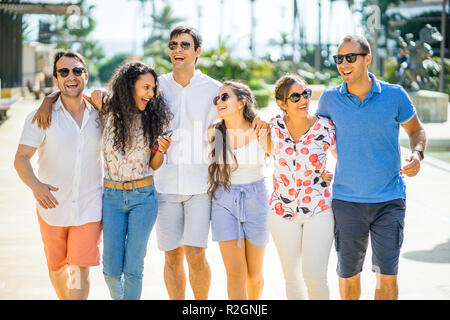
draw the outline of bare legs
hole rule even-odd
[[[187,246],[183,246],[173,250],[165,252],[164,280],[170,299],[175,300],[181,300],[185,299],[186,276],[184,266],[184,257],[186,257],[189,270],[189,282],[193,290],[195,299],[200,300],[204,300],[208,299],[211,277],[210,268],[205,255],[205,248]]]
[[[227,278],[228,296],[230,300],[244,300],[246,299],[255,300],[259,299],[263,289],[264,283],[262,269],[265,247],[260,247],[254,246],[246,239],[241,239],[241,248],[238,247],[237,240],[224,241],[219,243],[222,256],[226,268]]]
[[[49,277],[57,295],[60,300],[87,300],[89,293],[90,284],[89,279],[89,267],[84,267],[65,265],[58,270],[54,271],[49,271]]]
[[[398,294],[397,275],[385,275],[376,273],[377,281],[377,287],[375,291],[375,300],[398,300]],[[360,279],[360,273],[354,276],[349,278],[339,278],[339,284],[341,299],[346,300],[358,300],[361,294]]]

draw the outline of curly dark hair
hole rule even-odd
[[[131,138],[130,129],[136,116],[140,114],[142,122],[145,142],[151,149],[157,146],[157,139],[168,127],[173,116],[166,104],[163,98],[162,93],[159,87],[158,76],[154,69],[147,65],[141,62],[129,62],[118,68],[112,78],[109,85],[110,91],[107,101],[101,113],[101,122],[104,127],[109,116],[113,116],[114,149],[120,151],[123,155],[127,147],[132,143]],[[154,94],[153,98],[149,101],[144,111],[140,111],[136,106],[134,95],[135,91],[134,87],[136,82],[140,76],[148,73],[152,74],[155,80]]]
[[[226,125],[224,119],[216,121],[212,126],[214,133],[209,141],[212,146],[210,155],[211,163],[208,168],[208,194],[215,199],[215,194],[218,187],[222,186],[229,192],[231,174],[238,166],[235,156],[232,154],[233,164],[228,163],[228,155],[231,151],[229,149]],[[251,124],[256,116],[255,105],[256,107],[256,100],[249,86],[238,80],[228,80],[223,83],[223,87],[230,87],[239,101],[244,101],[243,118]]]

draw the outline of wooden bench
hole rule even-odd
[[[7,111],[16,103],[21,99],[17,98],[6,98],[4,99],[0,99],[0,121],[2,121],[7,118]]]

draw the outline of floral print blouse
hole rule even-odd
[[[114,129],[112,117],[109,117],[106,122],[103,132],[103,144],[104,166],[104,175],[105,179],[117,181],[128,181],[141,179],[153,175],[153,170],[149,165],[151,157],[151,148],[145,144],[141,118],[137,117],[132,126],[130,134],[132,135],[131,144],[125,151],[124,155],[118,150],[114,150],[113,145]]]
[[[329,147],[335,148],[335,127],[332,121],[323,117],[319,117],[311,128],[295,142],[289,132],[282,116],[278,115],[270,120],[270,133],[273,146],[275,165],[273,180],[274,189],[270,201],[271,210],[276,214],[290,220],[303,219],[327,210],[331,208],[331,194],[327,185],[320,176],[326,168],[326,161],[327,151]]]

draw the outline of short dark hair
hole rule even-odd
[[[82,63],[87,73],[87,67],[83,56],[80,54],[76,52],[68,50],[63,50],[56,52],[56,53],[54,57],[53,74],[54,77],[57,77],[57,70],[56,65],[57,61],[63,57],[75,58],[76,59]]]
[[[171,31],[170,35],[170,39],[184,33],[191,35],[194,41],[194,50],[202,46],[202,38],[198,31],[194,28],[189,26],[185,26],[181,25],[176,27]]]
[[[359,45],[362,51],[361,53],[371,54],[371,50],[370,45],[368,41],[365,37],[358,35],[348,35],[346,36],[345,36],[342,42],[342,43],[347,42],[357,42]]]

